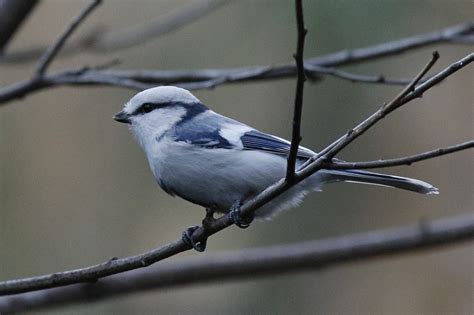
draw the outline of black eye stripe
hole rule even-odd
[[[142,111],[146,113],[148,113],[152,111],[156,106],[155,104],[150,103],[146,103],[142,105]]]
[[[165,107],[170,105],[170,103],[148,103],[150,102],[142,104],[139,108],[138,107],[132,115],[143,114],[149,113],[150,112],[158,108],[160,108]]]

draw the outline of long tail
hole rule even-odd
[[[357,170],[326,170],[325,172],[328,177],[328,182],[336,182],[340,181],[356,183],[377,185],[397,188],[411,191],[424,194],[438,194],[440,190],[428,183],[415,179],[396,176],[383,174]]]

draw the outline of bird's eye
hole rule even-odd
[[[154,108],[154,104],[150,103],[146,103],[142,105],[142,110],[144,113],[148,113],[151,112]]]

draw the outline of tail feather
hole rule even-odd
[[[329,181],[340,181],[383,186],[393,187],[424,194],[438,194],[440,190],[428,183],[415,179],[383,174],[357,170],[326,170]]]

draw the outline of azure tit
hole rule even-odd
[[[157,182],[164,191],[173,196],[177,196],[207,208],[206,220],[212,219],[213,212],[228,213],[230,210],[236,224],[241,227],[247,227],[253,218],[239,216],[239,206],[285,176],[290,143],[283,139],[260,131],[245,124],[214,112],[187,90],[171,86],[162,86],[145,90],[137,94],[127,102],[123,110],[115,115],[114,120],[128,124],[146,155],[151,169]],[[437,194],[438,190],[430,184],[419,180],[358,170],[323,170],[317,172],[266,204],[255,212],[255,218],[269,218],[283,210],[297,206],[306,194],[312,191],[320,191],[326,183],[345,182],[368,184],[398,188],[424,194]],[[297,167],[317,153],[300,146],[297,155]],[[201,251],[205,249],[205,242],[195,244],[192,240],[193,227],[184,232],[184,239],[194,248]]]

